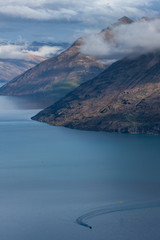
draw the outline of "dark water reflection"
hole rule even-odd
[[[160,218],[160,208],[152,209],[137,210],[129,212],[118,212],[108,215],[99,216],[88,220],[93,227],[92,231],[76,224],[75,221],[78,217],[90,211],[105,206],[109,207],[115,205],[122,201],[126,204],[137,204],[140,202],[160,202],[160,136],[133,135],[124,135],[79,131],[58,127],[52,127],[42,123],[31,121],[30,118],[43,107],[38,103],[14,97],[7,97],[1,96],[0,99],[0,238],[3,240],[48,240],[53,239],[57,240],[72,239],[78,240],[82,239],[89,240],[129,240],[151,240],[149,239],[160,240],[160,234],[159,226]]]
[[[31,96],[27,97],[19,96],[1,96],[0,94],[0,111],[12,110],[17,109],[21,110],[28,109],[42,109],[54,103],[54,102],[58,100],[56,98],[44,96],[45,97],[37,97]],[[5,82],[0,82],[0,87],[1,87],[7,83]]]
[[[52,98],[34,97],[29,97],[5,96],[0,96],[0,110],[5,110],[3,111],[17,109],[21,110],[28,109],[42,109],[54,103],[56,100]]]

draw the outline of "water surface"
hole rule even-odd
[[[48,240],[52,239],[59,240],[68,240],[72,239],[77,240],[83,239],[88,240],[122,240],[141,240],[160,239],[160,232],[159,228],[160,216],[160,207],[129,210],[97,215],[87,219],[86,222],[94,228],[92,230],[76,223],[76,219],[85,214],[106,208],[117,208],[122,200],[124,206],[140,204],[160,203],[160,136],[111,134],[72,130],[61,127],[55,127],[29,120],[30,118],[40,110],[41,104],[23,99],[19,102],[19,98],[0,96],[0,239],[5,240]]]

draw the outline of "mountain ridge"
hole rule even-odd
[[[4,86],[0,89],[0,94],[3,95],[43,95],[52,95],[54,96],[63,95],[82,83],[83,82],[90,79],[95,76],[99,73],[103,71],[107,66],[98,62],[96,57],[87,56],[80,53],[81,39],[79,39],[73,43],[71,47],[57,56],[50,58],[31,69],[20,76],[19,76],[14,79],[8,84]]]

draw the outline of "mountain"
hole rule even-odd
[[[120,22],[124,24],[130,24],[134,22],[135,21],[130,18],[126,16],[124,16],[118,20]]]
[[[102,32],[106,32],[106,34],[110,33],[111,30],[115,27],[119,26],[120,25],[127,24],[131,24],[135,22],[133,19],[126,17],[128,16],[123,16],[122,18],[118,19],[118,21],[112,24],[111,24],[106,28],[101,31]],[[146,20],[143,16],[143,19],[147,21],[147,17]],[[108,37],[107,38],[108,40]]]
[[[128,59],[126,58],[115,63],[96,77],[88,81],[80,86],[63,98],[51,106],[42,111],[31,119],[48,123],[52,125],[63,126],[77,129],[128,133],[137,133],[160,134],[160,52],[156,53],[152,53],[140,56],[135,59]]]
[[[45,58],[38,56],[28,56],[25,60],[15,59],[0,59],[0,82],[5,81],[9,81],[11,80],[18,75],[22,74],[22,73],[38,64],[43,61],[45,60]]]
[[[60,97],[71,90],[80,85],[80,83],[84,82],[94,77],[104,70],[106,67],[104,64],[100,63],[96,57],[88,56],[80,53],[80,47],[82,43],[82,39],[78,39],[70,48],[63,52],[59,55],[49,59],[43,62],[19,76],[14,79],[9,83],[3,86],[0,90],[0,95],[38,95],[36,96],[50,95],[54,97]]]
[[[65,51],[60,54],[49,59],[40,64],[21,75],[15,78],[9,83],[4,86],[0,89],[0,95],[22,95],[51,96],[55,99],[58,99],[66,94],[78,86],[82,83],[96,76],[109,66],[111,61],[106,62],[106,59],[101,59],[93,56],[89,56],[81,53],[80,48],[84,42],[84,38],[80,38],[69,48]],[[117,21],[118,22],[101,31],[99,34],[105,33],[106,41],[111,41],[113,36],[111,32],[113,27],[119,24],[130,24],[135,21],[125,16]],[[34,44],[37,45],[37,43]]]

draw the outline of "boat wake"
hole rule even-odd
[[[122,203],[109,205],[108,206],[91,211],[81,216],[76,219],[76,223],[82,226],[92,229],[92,226],[87,223],[87,220],[94,218],[101,215],[109,214],[119,212],[130,211],[146,209],[153,208],[159,208],[160,206],[160,202],[147,202],[143,203],[129,204],[130,203],[124,204],[126,203],[120,204]]]

